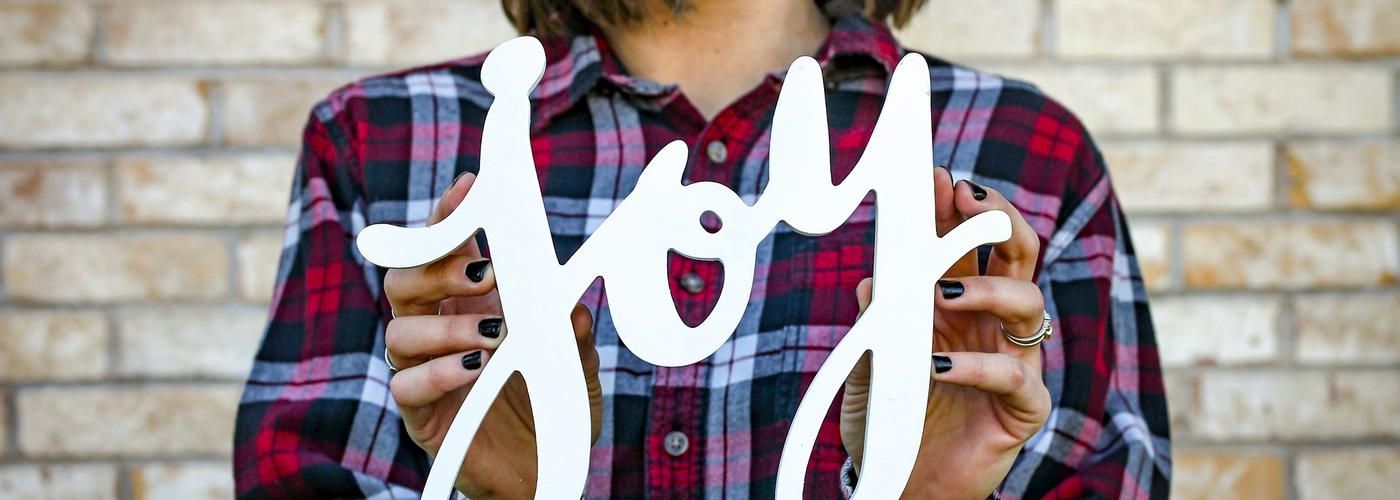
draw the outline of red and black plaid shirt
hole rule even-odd
[[[389,312],[381,290],[383,271],[361,259],[351,241],[368,224],[423,225],[444,188],[461,172],[477,170],[483,119],[492,98],[478,81],[483,55],[353,82],[317,105],[307,127],[291,201],[270,323],[245,390],[237,420],[234,469],[240,498],[415,497],[429,469],[429,458],[407,438],[388,389],[382,338]],[[1004,497],[1165,497],[1171,467],[1166,406],[1147,300],[1127,231],[1100,155],[1082,126],[1067,110],[1030,85],[930,58],[935,159],[955,175],[1002,191],[1017,207],[1043,240],[1038,280],[1058,333],[1044,345],[1044,376],[1055,404],[1044,429],[1028,442],[998,492]],[[604,397],[602,438],[593,449],[587,498],[772,498],[781,446],[807,382],[856,318],[855,284],[872,273],[873,205],[864,205],[834,234],[810,239],[781,226],[759,246],[753,298],[734,336],[705,362],[675,368],[651,367],[619,344],[604,298],[596,287],[581,299],[595,313]],[[752,203],[765,186],[769,130],[783,75],[776,73],[707,122],[676,88],[627,76],[599,35],[544,40],[550,65],[534,94],[533,149],[558,255],[567,259],[632,188],[645,164],[665,143],[680,139],[693,146],[686,179],[723,183]],[[816,57],[826,73],[833,167],[839,180],[853,167],[872,132],[890,73],[904,52],[884,26],[853,16],[838,20]],[[684,319],[697,324],[715,302],[722,270],[715,264],[673,257],[671,293]],[[812,497],[839,497],[844,454],[834,408],[817,442],[806,489]]]

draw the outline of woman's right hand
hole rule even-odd
[[[394,314],[386,329],[387,358],[398,371],[391,378],[390,389],[412,441],[435,457],[456,414],[490,357],[508,334],[490,260],[483,257],[473,238],[445,258],[419,267],[388,270],[383,287]],[[517,374],[505,386],[480,425],[456,481],[457,488],[471,498],[532,498],[537,477],[534,423],[524,381]],[[590,398],[593,440],[598,438],[601,420],[601,388],[598,377],[598,357],[592,333],[592,319],[586,307],[575,306],[571,318]],[[428,221],[431,225],[445,218],[463,201],[475,180],[474,174],[460,176],[443,196]]]

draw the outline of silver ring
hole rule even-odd
[[[390,360],[389,353],[386,345],[384,352],[384,360],[388,368],[391,375],[399,371]]]
[[[1018,346],[1025,347],[1035,347],[1041,344],[1045,340],[1051,337],[1053,328],[1051,317],[1047,311],[1043,313],[1043,320],[1041,325],[1037,332],[1031,336],[1027,337],[1018,337],[1006,329],[1004,324],[1000,325],[1001,330],[1008,341]]]

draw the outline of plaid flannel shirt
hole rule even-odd
[[[416,497],[431,460],[408,439],[387,386],[383,334],[389,314],[381,286],[384,271],[362,260],[352,239],[367,224],[423,225],[442,192],[459,173],[478,170],[480,130],[491,98],[478,80],[484,56],[363,79],[333,93],[312,111],[294,184],[269,325],[241,401],[235,438],[236,493],[243,498]],[[1004,498],[1084,497],[1165,498],[1171,466],[1166,407],[1153,331],[1137,262],[1101,157],[1082,125],[1067,110],[1029,84],[982,73],[930,57],[935,159],[955,174],[1004,192],[1039,235],[1043,254],[1035,275],[1058,333],[1044,344],[1044,379],[1055,402],[1047,423],[1026,445],[997,493]],[[822,238],[805,237],[781,226],[758,247],[754,293],[734,336],[709,358],[691,366],[664,368],[644,363],[619,344],[604,297],[596,286],[580,299],[595,313],[604,394],[602,435],[593,450],[586,498],[771,498],[784,434],[810,379],[857,316],[854,285],[872,272],[874,203],[869,197],[842,228]],[[565,260],[633,188],[645,163],[665,144],[678,138],[693,146],[686,179],[724,183],[752,203],[766,183],[767,139],[783,75],[774,74],[708,122],[675,88],[627,76],[598,33],[544,40],[549,64],[533,98],[533,149],[557,254]],[[826,75],[833,166],[838,182],[855,166],[877,118],[888,76],[904,52],[884,25],[851,16],[838,20],[816,56]],[[671,256],[671,295],[686,322],[699,323],[716,300],[723,273],[719,264]],[[834,401],[809,465],[807,495],[816,498],[841,497],[844,453]],[[682,453],[666,443],[668,434],[689,439]]]

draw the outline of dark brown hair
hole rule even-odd
[[[545,36],[565,35],[578,32],[586,28],[585,21],[601,26],[619,26],[643,21],[647,2],[658,1],[679,15],[689,6],[689,0],[502,0],[502,6],[508,19],[520,34],[533,34]],[[925,0],[814,0],[832,19],[855,13],[859,13],[873,20],[891,23],[897,27],[903,26],[923,4]]]

